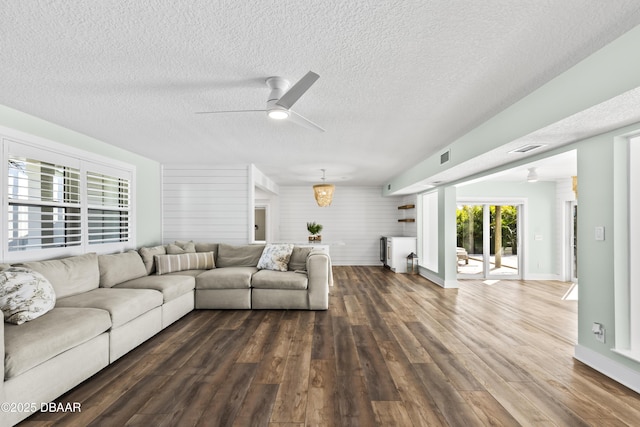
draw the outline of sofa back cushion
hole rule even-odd
[[[58,299],[90,291],[99,287],[100,279],[100,274],[98,262],[98,256],[94,253],[90,253],[84,255],[54,260],[31,262],[26,262],[19,265],[35,270],[42,274],[52,285]]]
[[[216,258],[216,267],[256,267],[262,255],[265,245],[243,245],[237,246],[221,243],[218,247],[218,254]]]
[[[205,243],[197,242],[199,243],[195,243],[195,248],[196,252],[213,252],[215,257],[218,252],[218,248],[219,244],[217,243]]]
[[[142,259],[137,251],[132,250],[127,252],[107,255],[99,255],[98,259],[100,274],[100,287],[109,288],[120,283],[148,275]]]

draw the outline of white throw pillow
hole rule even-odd
[[[294,245],[292,244],[266,244],[263,251],[257,266],[258,269],[262,269],[280,271],[287,271]]]
[[[41,316],[54,308],[56,299],[55,293],[53,287],[47,279],[41,274],[33,270],[22,267],[11,267],[0,272],[0,308],[4,314],[5,322],[12,323],[19,325],[26,322]]]

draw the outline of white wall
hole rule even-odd
[[[162,165],[162,209],[163,213],[162,228],[163,242],[168,243],[177,240],[190,240],[206,242],[221,242],[233,244],[245,244],[249,242],[249,221],[253,221],[248,210],[253,208],[248,165]]]
[[[297,187],[280,187],[280,240],[290,242],[306,242],[308,238],[306,222],[317,222],[324,226],[322,233],[323,243],[331,243],[330,252],[334,265],[381,265],[379,258],[379,238],[384,235],[397,236],[404,236],[404,225],[397,221],[405,215],[397,208],[404,203],[401,197],[382,197],[380,187],[349,187],[337,185],[332,205],[328,207],[320,207],[316,204],[311,186]]]

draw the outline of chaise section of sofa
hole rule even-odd
[[[0,348],[5,356],[0,362],[5,377],[1,387],[0,400],[10,410],[0,413],[0,425],[12,426],[40,409],[39,404],[49,402],[76,386],[105,367],[109,364],[109,330],[111,326],[109,314],[100,309],[68,308],[55,308],[43,316],[21,325],[16,325],[5,323],[0,327]]]
[[[289,271],[283,271],[261,270],[253,275],[252,282],[252,309],[291,309],[314,310],[328,310],[329,287],[331,283],[331,266],[329,255],[322,251],[313,251],[308,248],[300,248],[310,250],[301,252],[305,260],[303,264],[290,266]]]
[[[217,247],[218,251],[215,260],[215,268],[195,275],[196,282],[195,305],[196,309],[283,309],[324,310],[328,309],[328,297],[331,278],[331,264],[328,254],[321,251],[314,251],[309,247],[300,247],[289,245],[289,256],[286,260],[288,264],[281,260],[287,270],[283,272],[264,260],[269,245],[232,245],[220,243]],[[202,249],[210,249],[200,244]]]

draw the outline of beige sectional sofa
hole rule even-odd
[[[167,245],[108,255],[88,254],[62,259],[23,263],[18,266],[39,273],[50,282],[55,292],[55,307],[41,316],[20,325],[5,323],[0,328],[0,343],[5,355],[0,363],[5,378],[0,387],[0,425],[12,425],[27,417],[47,403],[74,387],[194,309],[289,309],[328,310],[328,294],[332,279],[330,259],[327,253],[294,246],[284,272],[265,268],[263,261],[268,248],[263,245],[248,245],[236,246],[206,243]]]

